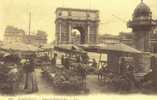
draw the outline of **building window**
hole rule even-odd
[[[87,18],[91,17],[90,16],[89,12],[88,14],[87,12]]]
[[[57,15],[61,16],[62,14],[62,12],[58,12],[60,13]]]
[[[69,16],[71,16],[71,12],[69,10],[68,15]]]

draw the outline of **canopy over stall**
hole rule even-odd
[[[127,53],[132,54],[139,54],[142,52],[129,46],[125,44],[121,43],[106,43],[108,44],[104,44],[90,45],[80,45],[80,47],[81,47],[85,50],[89,52],[105,53],[117,52],[118,53],[129,54]]]
[[[53,50],[53,45],[51,44],[43,44],[45,45],[38,47],[42,50],[45,51],[49,51]]]
[[[80,47],[75,45],[69,45],[71,44],[67,45],[58,45],[54,47],[54,50],[56,50],[60,52],[70,53],[77,54],[86,54],[86,51],[85,51],[81,48]]]
[[[52,44],[45,44],[39,47],[40,50],[39,51],[40,56],[41,55],[45,55],[45,54],[49,56],[50,59],[52,59],[52,55],[54,48]]]
[[[6,42],[2,43],[1,47],[0,45],[0,50],[3,51],[7,52],[11,54],[15,54],[16,56],[16,54],[22,57],[26,57],[32,55],[34,55],[37,51],[41,50],[37,47],[32,45],[21,43],[4,43]]]
[[[108,58],[107,62],[109,67],[111,68],[112,72],[119,72],[119,68],[118,67],[120,59],[120,57],[127,56],[130,54],[132,55],[136,54],[140,54],[141,52],[129,46],[122,43],[107,43],[109,44],[105,44],[89,45],[80,45],[80,47],[81,47],[85,50],[89,52],[93,52],[100,53],[100,57],[99,64],[100,65],[101,58],[101,54],[104,53],[106,53],[108,57],[106,58]]]
[[[0,48],[4,50],[16,51],[29,52],[34,52],[39,50],[39,48],[35,46],[27,44],[21,43],[3,43]]]

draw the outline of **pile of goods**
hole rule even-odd
[[[124,75],[110,73],[106,75],[105,75],[102,81],[103,85],[107,87],[105,88],[109,88],[107,89],[113,92],[123,92],[121,93],[125,92],[129,92],[138,91],[138,90],[140,87],[140,82],[138,81],[139,80],[133,79],[132,75],[131,77],[128,75]]]
[[[131,87],[131,84],[127,78],[120,75],[115,76],[114,74],[114,76],[110,76],[110,80],[109,77],[106,81],[106,83],[109,89],[110,88],[111,90],[118,91],[122,91],[120,92],[125,91],[129,91]]]
[[[49,57],[45,56],[38,56],[34,58],[37,58],[33,60],[35,61],[34,62],[36,66],[44,66],[42,65],[46,66],[44,65],[50,65],[51,62],[50,61]]]
[[[17,91],[19,84],[19,78],[20,76],[18,67],[16,63],[17,63],[17,61],[16,57],[15,57],[8,55],[9,56],[5,56],[3,60],[0,61],[0,91],[3,93],[15,93]]]
[[[50,68],[48,71],[48,67],[43,69],[43,75],[47,80],[51,82],[52,85],[53,83],[53,87],[58,90],[65,90],[70,91],[68,90],[75,91],[84,91],[88,90],[86,88],[86,83],[85,81],[86,75],[81,72],[80,71],[76,66],[69,69],[64,68],[64,66],[62,65],[57,65],[57,67],[51,69],[54,69],[50,71]]]
[[[16,67],[7,65],[2,65],[1,63],[0,68],[0,91],[6,93],[14,93],[18,88],[19,81],[17,80],[19,80],[18,76],[19,77],[18,69]]]
[[[97,74],[98,72],[97,68],[92,66],[88,66],[87,64],[86,68],[87,74]]]
[[[70,71],[72,70],[68,70],[64,69],[66,70],[61,70],[57,72],[54,78],[54,81],[53,82],[55,87],[59,89],[65,89],[65,90],[69,89],[73,90],[78,89],[82,89],[83,87],[83,81],[81,76],[77,75],[77,73],[75,72]]]

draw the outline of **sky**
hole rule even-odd
[[[61,7],[74,8],[91,9],[95,9],[100,11],[100,17],[99,34],[104,34],[106,33],[116,35],[120,32],[128,32],[132,30],[128,28],[126,24],[128,20],[131,20],[132,14],[137,5],[142,1],[140,0],[0,0],[0,38],[2,41],[5,28],[8,25],[12,25],[16,27],[21,28],[28,32],[29,18],[29,12],[33,13],[32,14],[32,17],[31,32],[34,33],[38,30],[42,30],[48,33],[48,41],[50,42],[54,40],[55,38],[55,12],[56,8]],[[157,8],[157,4],[156,0],[144,0],[145,3],[150,7],[153,14],[153,18],[157,20],[157,11],[156,13]]]

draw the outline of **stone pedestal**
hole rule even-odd
[[[137,72],[138,73],[148,73],[150,69],[151,65],[151,57],[149,53],[144,53],[135,57],[135,69]]]

